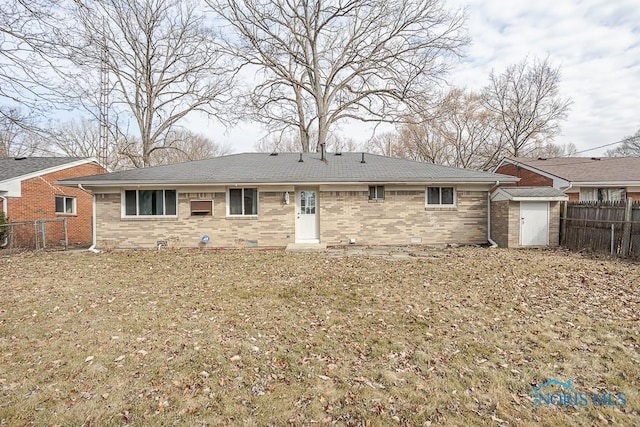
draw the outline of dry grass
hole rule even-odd
[[[201,425],[306,425],[317,424],[360,425],[591,425],[598,422],[640,426],[640,274],[635,264],[585,258],[560,252],[495,250],[468,248],[430,252],[421,258],[390,260],[378,257],[331,257],[324,254],[288,254],[278,251],[119,252],[98,254],[29,254],[0,259],[2,286],[0,293],[0,419],[2,425]],[[582,391],[626,392],[628,403],[623,407],[534,408],[530,389],[553,377],[571,381]]]

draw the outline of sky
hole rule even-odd
[[[640,5],[637,0],[495,0],[445,0],[447,7],[467,7],[467,26],[471,41],[464,58],[455,64],[447,79],[450,84],[478,90],[487,84],[490,72],[494,69],[497,73],[527,57],[544,59],[548,56],[551,64],[561,68],[560,95],[574,100],[567,119],[562,125],[562,133],[553,141],[562,144],[573,142],[580,151],[612,143],[636,132],[640,127]],[[191,122],[218,142],[226,142],[232,146],[234,152],[254,151],[255,142],[265,133],[259,128],[246,123],[227,131],[201,119]],[[361,125],[351,123],[341,127],[340,132],[362,143],[371,137],[371,130]],[[602,155],[607,147],[581,153],[586,156]]]

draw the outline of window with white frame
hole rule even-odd
[[[124,203],[125,207],[124,212],[125,216],[177,216],[177,190],[125,190],[124,197]]]
[[[626,188],[592,188],[584,187],[580,189],[580,201],[622,201],[626,199]]]
[[[257,188],[232,188],[228,190],[228,216],[254,216],[258,214],[258,192]]]
[[[76,214],[76,197],[60,196],[55,196],[55,210],[56,214]]]
[[[369,186],[369,200],[373,200],[377,201],[380,200],[384,200],[385,196],[385,193],[384,186]]]
[[[427,187],[426,195],[427,201],[427,206],[455,206],[455,191],[453,187]]]

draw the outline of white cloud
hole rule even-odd
[[[549,57],[553,64],[561,66],[562,72],[561,94],[572,98],[574,102],[567,121],[563,125],[563,134],[556,139],[558,143],[574,142],[581,151],[613,142],[633,133],[640,127],[640,96],[636,95],[640,83],[640,11],[635,0],[598,1],[560,0],[539,0],[531,2],[507,2],[500,0],[471,1],[468,5],[468,26],[472,41],[464,62],[452,72],[451,83],[478,89],[484,85],[491,70],[499,71],[527,56]],[[587,154],[601,154],[602,149]]]

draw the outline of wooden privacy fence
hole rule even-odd
[[[572,250],[588,250],[596,252],[607,252],[614,256],[627,257],[640,259],[640,202],[634,202],[630,197],[627,201],[613,202],[570,202],[562,205],[560,244]]]

